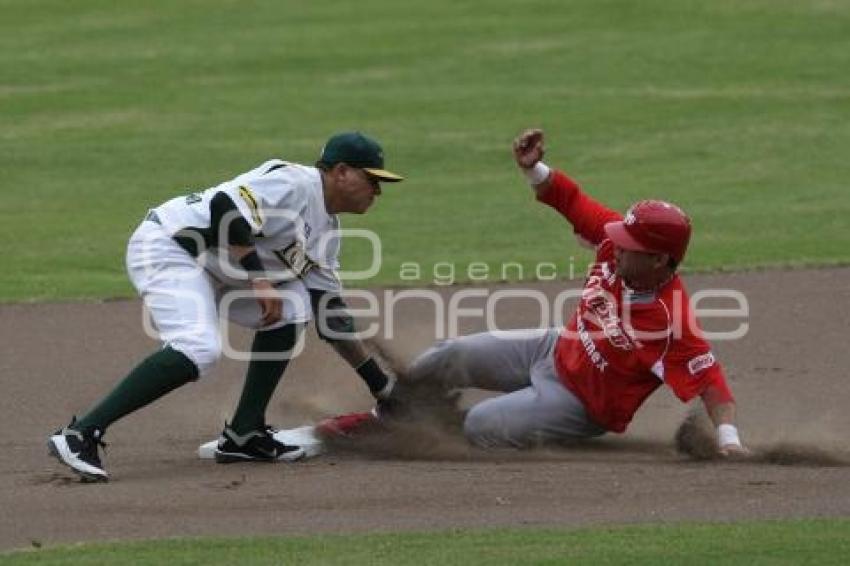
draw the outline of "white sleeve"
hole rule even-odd
[[[247,219],[255,234],[262,233],[269,236],[281,233],[294,232],[299,223],[303,223],[303,213],[307,204],[306,192],[303,188],[292,184],[274,172],[248,179],[239,179],[225,190],[234,202],[242,215]]]

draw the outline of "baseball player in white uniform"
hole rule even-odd
[[[399,182],[403,178],[384,169],[383,151],[377,142],[356,131],[334,135],[327,143],[314,167],[274,159],[208,190],[174,198],[151,210],[129,240],[126,259],[128,272],[162,339],[162,348],[144,360],[86,414],[48,438],[49,452],[87,481],[106,481],[108,477],[97,450],[109,425],[179,387],[208,373],[222,355],[220,327],[222,317],[256,330],[245,385],[232,420],[225,425],[214,455],[217,462],[300,460],[305,451],[278,441],[265,421],[265,410],[308,321],[315,317],[319,334],[356,370],[378,400],[390,404],[395,378],[386,374],[368,354],[355,335],[353,322],[340,295],[339,264],[339,213],[364,213],[381,193],[380,182]]]

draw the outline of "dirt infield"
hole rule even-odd
[[[101,485],[83,485],[46,455],[45,437],[105,392],[133,363],[157,346],[141,331],[139,302],[0,306],[3,456],[0,465],[0,549],[76,541],[197,535],[228,535],[440,529],[462,527],[587,524],[624,522],[839,516],[850,516],[850,443],[850,377],[850,349],[846,344],[850,305],[850,268],[709,275],[686,278],[691,291],[718,287],[742,290],[750,301],[749,333],[742,340],[715,343],[738,399],[743,439],[769,457],[757,463],[693,462],[674,453],[672,435],[688,409],[665,390],[655,394],[626,434],[581,448],[486,455],[471,451],[459,438],[433,439],[418,458],[410,453],[375,452],[338,454],[295,465],[219,465],[195,458],[197,445],[216,436],[235,404],[241,385],[242,363],[225,360],[211,378],[183,389],[109,429],[106,462],[114,481]],[[293,363],[270,409],[270,423],[293,427],[331,414],[367,408],[370,401],[354,374],[313,335],[304,354]],[[435,314],[424,302],[401,302],[395,307],[397,336],[389,345],[409,357],[432,341]],[[500,302],[497,321],[502,328],[537,325],[535,309],[519,300]],[[547,283],[531,286],[551,297],[564,285]],[[469,318],[460,324],[463,333],[479,329],[481,323]],[[244,346],[248,335],[239,331],[236,338]],[[443,297],[459,289],[436,289]]]

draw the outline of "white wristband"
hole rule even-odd
[[[732,445],[741,446],[738,430],[733,424],[722,424],[717,427],[718,439],[718,443],[721,448],[728,445]]]
[[[522,170],[529,184],[535,186],[545,182],[549,176],[551,171],[547,165],[541,161],[538,161],[533,167]]]

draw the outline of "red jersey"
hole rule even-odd
[[[680,399],[685,402],[702,393],[712,382],[726,383],[722,369],[715,359],[692,314],[688,295],[678,275],[655,292],[641,293],[630,290],[616,273],[613,243],[605,237],[604,224],[623,219],[621,215],[585,195],[574,181],[559,171],[554,171],[550,190],[537,198],[556,209],[570,221],[578,235],[597,246],[596,261],[590,268],[576,312],[561,333],[555,347],[555,366],[564,385],[580,399],[594,422],[610,431],[623,432],[644,400],[663,383],[667,384]]]

